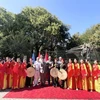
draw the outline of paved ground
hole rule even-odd
[[[3,99],[3,98],[8,92],[9,91],[11,90],[7,90],[5,91],[0,91],[0,100],[12,100],[10,99]]]

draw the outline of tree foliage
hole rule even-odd
[[[100,24],[97,24],[88,29],[82,34],[78,33],[74,34],[72,37],[71,44],[72,42],[72,47],[75,46],[76,46],[86,43],[92,44],[94,47],[100,47]]]
[[[6,9],[2,8],[0,8],[0,51],[3,56],[15,56],[15,57],[23,55],[27,55],[31,56],[32,51],[34,50],[37,52],[40,50],[44,51],[45,49],[55,51],[55,50],[57,47],[57,43],[65,43],[65,39],[69,39],[70,37],[70,35],[68,31],[69,30],[69,26],[66,25],[61,22],[58,18],[47,11],[46,9],[39,7],[34,8],[30,7],[26,7],[18,14],[14,14],[10,12],[6,11]]]
[[[82,41],[80,37],[80,33],[78,32],[76,33],[71,37],[70,48],[78,46],[82,44]]]

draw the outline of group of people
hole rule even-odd
[[[23,88],[25,85],[26,78],[26,74],[25,70],[27,65],[26,60],[27,59],[23,59],[23,60],[22,64],[20,58],[17,58],[16,62],[12,57],[12,59],[8,57],[7,56],[5,60],[0,59],[0,90],[4,90],[8,88],[9,89],[10,88],[15,89],[19,88]]]
[[[89,60],[86,59],[85,62],[82,58],[79,63],[77,59],[75,59],[74,58],[73,63],[71,59],[69,59],[67,63],[66,63],[62,57],[56,58],[55,58],[53,62],[51,56],[49,56],[47,61],[44,61],[43,57],[41,54],[40,57],[37,57],[35,62],[33,63],[32,59],[30,57],[28,64],[25,58],[24,60],[23,58],[23,62],[21,62],[20,58],[17,58],[17,60],[11,59],[8,57],[6,57],[6,61],[0,60],[0,90],[3,90],[8,88],[17,89],[27,87],[31,87],[31,86],[35,87],[37,85],[41,84],[41,86],[45,86],[46,84],[51,85],[51,84],[55,87],[59,87],[64,88],[78,90],[87,90],[92,91],[97,89],[98,87],[98,80],[100,77],[100,65],[99,65],[97,60],[95,60],[93,65],[90,64]],[[51,76],[50,74],[50,70],[53,68],[57,68],[58,70],[63,69],[65,70],[67,74],[67,78],[64,80],[60,80],[57,76],[56,78]],[[32,77],[28,77],[26,71],[27,67],[28,69],[29,67],[33,67],[35,70],[34,76]]]
[[[80,63],[77,63],[79,62],[75,59],[74,58],[74,62],[73,64],[71,59],[69,59],[69,63],[67,64],[68,68],[67,72],[68,74],[67,85],[68,83],[68,89],[74,89],[79,90],[77,89],[84,90],[88,90],[92,92],[94,90],[96,91],[98,87],[98,78],[100,78],[100,65],[99,65],[97,60],[95,60],[93,65],[90,64],[89,60],[86,59],[85,61],[82,59],[81,58]]]

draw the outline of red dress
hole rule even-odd
[[[68,63],[67,67],[68,65],[68,71],[67,69],[68,75],[69,78],[73,76],[74,76],[75,71],[74,68],[74,64],[72,63]]]
[[[75,71],[74,68],[74,64],[72,63],[68,63],[67,68],[68,66],[67,74],[68,72],[68,77],[67,84],[68,88],[73,89],[75,88],[75,84],[74,75]]]
[[[76,89],[79,88],[79,82],[80,72],[80,68],[79,63],[74,63],[75,72],[74,77],[75,77],[75,81]]]
[[[4,75],[5,71],[4,67],[2,63],[0,63],[0,89],[4,88],[3,87],[3,86],[4,80],[3,82],[4,78]]]
[[[27,64],[23,62],[21,65],[21,70],[20,74],[21,76],[26,77],[26,71],[25,71]]]
[[[89,90],[93,90],[93,82],[92,71],[92,67],[90,63],[88,63],[90,62],[86,63],[87,73],[87,78],[88,88]]]
[[[99,64],[94,64],[93,67],[92,73],[94,80],[98,79],[99,70],[98,65]]]
[[[24,61],[21,65],[20,71],[19,82],[19,88],[24,88],[26,79],[26,74],[27,76],[25,69],[26,71],[26,67],[27,65]]]
[[[11,61],[10,66],[10,72],[13,76],[13,68],[15,64],[15,61]]]
[[[7,79],[7,88],[11,88],[9,87],[10,79],[11,70],[10,67],[10,62],[5,62],[4,65],[5,69],[6,67]]]
[[[93,76],[93,84],[94,88],[93,86],[94,90],[97,90],[98,86],[97,88],[98,84],[98,80],[99,72],[99,65],[97,64],[93,64],[92,74]]]
[[[84,90],[88,90],[87,83],[87,69],[85,63],[81,63],[80,66],[81,71],[80,84],[80,88]]]
[[[21,64],[18,62],[16,62],[13,68],[13,88],[12,86],[13,89],[18,88],[19,88],[19,78],[20,74]]]

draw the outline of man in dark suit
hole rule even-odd
[[[43,56],[41,54],[40,57],[39,62],[41,63],[40,72],[40,77],[41,85],[44,86],[45,82],[45,63],[43,59]]]
[[[53,61],[51,60],[51,56],[49,56],[47,61],[46,64],[46,71],[48,78],[47,76],[48,82],[49,86],[50,84],[50,71],[53,66]]]

